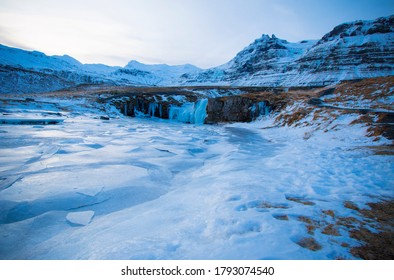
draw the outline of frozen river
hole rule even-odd
[[[320,217],[323,210],[330,209],[338,213],[351,215],[350,210],[343,207],[345,199],[362,203],[369,194],[391,196],[393,161],[350,149],[347,143],[341,145],[341,139],[320,139],[308,142],[294,134],[279,129],[263,130],[256,125],[239,124],[227,125],[192,125],[154,119],[130,118],[119,116],[106,121],[97,117],[100,113],[92,109],[79,113],[62,112],[64,121],[54,125],[24,125],[0,124],[0,258],[5,259],[330,259],[339,257],[352,258],[347,249],[338,244],[342,242],[354,243],[344,231],[338,236],[325,235],[318,232],[312,237],[321,245],[321,249],[314,251],[301,247],[298,242],[309,235],[299,217]],[[45,116],[48,112],[17,107],[8,107],[7,112],[21,118]],[[56,112],[56,106],[47,105],[46,110]]]

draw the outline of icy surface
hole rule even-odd
[[[200,125],[204,124],[204,121],[207,115],[206,111],[206,107],[208,103],[208,99],[202,99],[196,102],[187,102],[179,106],[171,105],[169,112],[169,120],[176,120],[180,122],[186,123],[190,123]]]
[[[111,108],[81,100],[45,99],[35,102],[8,102],[2,110],[8,114],[46,114],[59,111],[66,120],[56,125],[0,125],[0,259],[319,259],[354,258],[340,243],[355,245],[346,232],[341,232],[341,236],[333,236],[316,233],[314,237],[322,246],[321,250],[313,251],[300,247],[297,242],[308,235],[304,224],[297,219],[301,215],[313,218],[320,217],[323,210],[332,210],[339,215],[352,215],[351,210],[343,207],[343,202],[349,200],[360,205],[376,197],[393,195],[394,165],[391,157],[373,155],[362,147],[372,144],[361,126],[347,126],[354,116],[340,117],[331,124],[335,128],[326,133],[317,131],[306,141],[304,136],[311,132],[311,127],[291,129],[285,127],[264,129],[273,125],[269,118],[250,124],[216,125],[193,125],[156,119],[126,118]],[[104,111],[111,116],[110,120],[99,119]],[[306,205],[296,202],[294,198],[312,203]],[[277,219],[287,215],[288,220]]]
[[[68,221],[72,224],[85,226],[89,224],[91,221],[94,215],[94,211],[84,211],[80,212],[72,212],[68,214],[67,213],[66,220]]]

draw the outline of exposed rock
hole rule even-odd
[[[257,118],[258,116],[263,115],[269,112],[269,108],[264,101],[257,102],[250,98],[241,95],[239,96],[230,96],[219,98],[212,98],[208,99],[207,111],[207,115],[206,123],[233,122],[249,122]]]
[[[143,115],[167,119],[174,119],[175,115],[184,110],[191,110],[191,108],[187,108],[186,104],[194,104],[196,111],[199,100],[201,100],[205,97],[188,92],[183,94],[177,94],[177,98],[167,96],[164,98],[160,93],[150,94],[131,94],[126,97],[113,99],[112,102],[124,115],[134,117],[142,114]],[[209,98],[205,109],[201,108],[207,115],[204,122],[210,124],[225,122],[249,122],[254,120],[260,116],[268,114],[271,109],[268,101],[265,101],[262,96],[256,95],[236,95],[214,98]],[[173,111],[177,109],[178,112]]]

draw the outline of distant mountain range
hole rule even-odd
[[[35,51],[27,51],[0,45],[0,93],[13,93],[44,92],[58,90],[83,84],[97,84],[147,86],[209,85],[264,86],[317,86],[337,83],[342,80],[350,80],[364,78],[394,75],[394,15],[370,21],[358,21],[341,24],[325,35],[319,40],[306,40],[296,43],[291,43],[273,36],[264,35],[245,48],[226,64],[205,70],[189,64],[176,66],[171,66],[163,64],[153,65],[146,65],[133,60],[124,67],[113,67],[100,64],[83,64],[69,56],[48,56],[43,53]]]

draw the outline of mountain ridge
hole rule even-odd
[[[240,86],[320,86],[337,83],[344,80],[394,75],[394,15],[373,20],[365,21],[360,20],[341,24],[335,27],[319,40],[303,40],[299,42],[293,43],[286,40],[264,34],[242,50],[230,61],[222,65],[204,70],[190,64],[178,65],[171,66],[166,64],[145,64],[132,60],[124,67],[99,64],[83,64],[77,60],[67,55],[59,56],[48,56],[41,52],[35,51],[26,51],[19,49],[0,45],[0,93],[37,92],[52,91],[82,84],[101,84],[139,86],[170,86],[217,85]]]
[[[290,43],[275,36],[264,35],[239,52],[235,57],[226,64],[213,68],[194,76],[184,76],[184,84],[201,84],[206,82],[219,83],[223,85],[238,85],[291,86],[303,86],[333,84],[345,80],[383,76],[394,75],[394,15],[388,17],[367,21],[357,21],[344,23],[335,27],[319,40],[306,40],[295,43]]]

